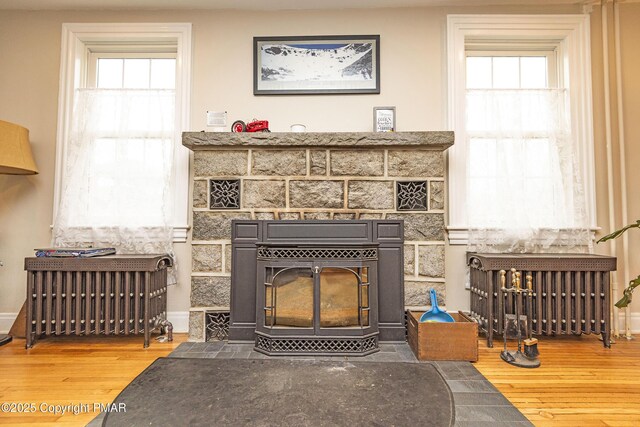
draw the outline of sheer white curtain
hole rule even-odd
[[[60,201],[53,228],[53,245],[59,247],[82,246],[100,246],[115,247],[119,253],[172,253],[172,220],[173,206],[172,197],[175,108],[175,90],[121,89],[78,89],[75,94],[72,131],[66,147]]]
[[[567,108],[567,92],[562,89],[468,89],[466,95],[468,160],[467,169],[467,210],[470,229],[469,245],[472,250],[495,252],[588,251],[592,246],[583,188],[576,160],[575,145],[572,140]]]

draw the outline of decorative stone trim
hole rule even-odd
[[[239,209],[241,197],[240,191],[240,180],[236,179],[232,180],[215,180],[209,180],[210,196],[210,209]]]
[[[224,311],[214,310],[216,311],[207,310],[205,313],[206,341],[216,341],[227,340],[229,332],[230,312],[228,311]]]
[[[183,145],[194,151],[252,147],[313,148],[329,147],[360,148],[384,147],[428,149],[443,151],[454,143],[454,133],[450,131],[430,131],[424,132],[325,132],[281,133],[277,132],[269,133],[229,133],[207,132],[183,132]]]
[[[428,181],[397,181],[396,186],[397,200],[396,209],[399,211],[424,211],[428,210],[427,200],[428,198],[427,187]]]

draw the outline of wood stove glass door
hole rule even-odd
[[[354,267],[346,267],[319,265],[298,266],[282,267],[271,266],[266,268],[264,287],[264,326],[273,332],[277,329],[281,331],[305,328],[312,329],[316,335],[322,335],[321,329],[361,329],[370,327],[370,298],[369,267],[364,266]]]
[[[268,269],[265,291],[265,327],[286,327],[309,328],[314,327],[314,287],[315,277],[310,267],[278,267]]]
[[[319,319],[321,328],[352,327],[369,327],[369,297],[368,268],[364,267],[355,268],[341,267],[323,267],[319,273]]]

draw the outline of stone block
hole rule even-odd
[[[415,276],[415,245],[404,245],[404,275]]]
[[[191,307],[210,307],[214,306],[225,307],[230,307],[230,277],[210,276],[205,277],[192,277],[191,296]]]
[[[229,240],[231,237],[231,221],[234,219],[251,219],[250,213],[240,212],[193,212],[193,232],[192,236],[193,240]]]
[[[445,274],[445,249],[443,245],[425,245],[419,246],[418,255],[418,271],[420,276],[434,277],[443,278]]]
[[[330,171],[332,176],[382,176],[384,173],[384,153],[380,150],[371,150],[365,151],[357,150],[352,150],[338,151],[332,150],[330,154]]]
[[[275,218],[275,213],[273,212],[256,212],[255,215],[255,219],[258,220],[274,220]]]
[[[242,196],[243,202],[242,206],[245,208],[284,208],[286,205],[286,196],[285,181],[281,180],[276,181],[266,180],[244,180],[244,184]]]
[[[231,272],[232,260],[232,247],[230,243],[225,245],[224,254],[225,266],[224,270],[227,274]]]
[[[430,195],[429,208],[430,210],[435,209],[444,209],[444,190],[445,186],[443,181],[430,181]]]
[[[191,311],[189,314],[189,326],[188,341],[195,342],[205,342],[205,320],[204,322],[205,312],[203,311]]]
[[[247,174],[248,155],[248,151],[230,150],[194,151],[194,176],[228,177],[237,176],[243,176]]]
[[[442,152],[438,151],[400,150],[389,150],[388,155],[388,175],[399,177],[444,177],[444,157]]]
[[[289,186],[289,206],[293,208],[344,208],[344,181],[290,181]]]
[[[354,213],[334,213],[333,219],[336,220],[352,220],[356,219],[356,214]]]
[[[299,220],[300,218],[300,213],[296,212],[280,212],[279,215],[279,219],[282,220]]]
[[[446,287],[444,283],[435,282],[409,281],[405,280],[405,306],[426,306],[431,307],[429,292],[430,288],[435,288],[438,298],[438,306],[445,306],[446,294],[445,295]]]
[[[305,212],[304,215],[304,219],[307,220],[327,220],[331,219],[330,212]]]
[[[352,209],[393,209],[394,205],[394,197],[393,182],[389,181],[349,181],[348,186],[348,207]]]
[[[197,272],[220,272],[222,265],[222,245],[192,245],[192,271]]]
[[[384,215],[381,213],[360,213],[359,218],[360,219],[364,220],[371,219],[384,219]]]
[[[400,219],[404,220],[404,237],[405,241],[444,241],[444,214],[440,213],[390,213],[386,215],[386,219]]]
[[[310,174],[313,176],[322,176],[326,175],[327,168],[326,167],[326,151],[310,150]]]
[[[252,175],[265,175],[288,176],[306,176],[306,152],[303,150],[258,150],[253,152],[252,158]]]
[[[193,195],[193,208],[208,208],[208,191],[207,187],[209,182],[202,180],[194,180]]]

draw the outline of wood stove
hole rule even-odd
[[[269,355],[313,354],[320,355],[365,355],[378,351],[378,341],[404,341],[402,221],[365,220],[361,221],[234,221],[232,244],[233,256],[232,273],[230,341],[253,340],[256,350]]]

